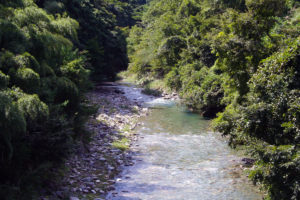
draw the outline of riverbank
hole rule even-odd
[[[129,150],[131,143],[137,139],[137,135],[133,134],[133,130],[138,125],[138,120],[141,116],[145,116],[148,112],[147,108],[142,108],[141,103],[138,99],[133,100],[126,97],[121,89],[114,83],[105,83],[97,85],[93,91],[88,93],[87,96],[91,104],[95,104],[99,107],[97,115],[91,116],[86,126],[89,131],[92,135],[88,144],[80,144],[76,150],[76,153],[67,160],[63,168],[58,170],[56,168],[55,176],[60,177],[59,183],[51,183],[49,184],[53,193],[42,198],[45,200],[58,199],[83,200],[81,199],[92,200],[97,200],[104,199],[107,192],[114,189],[115,178],[120,172],[122,167],[132,165],[131,158],[131,154]]]

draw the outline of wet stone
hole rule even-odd
[[[70,197],[69,200],[81,200],[77,197]]]

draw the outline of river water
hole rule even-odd
[[[120,88],[124,91],[128,98],[141,102],[152,111],[149,115],[141,119],[142,125],[135,130],[139,135],[140,139],[133,147],[133,155],[134,165],[125,167],[120,177],[115,185],[115,190],[108,194],[106,199],[121,200],[232,200],[257,200],[262,199],[262,195],[250,184],[244,176],[240,176],[235,170],[236,160],[240,159],[233,150],[228,147],[225,140],[221,138],[220,134],[209,131],[209,121],[196,114],[187,111],[183,106],[178,106],[174,101],[170,101],[159,98],[153,98],[140,94],[140,89],[132,87],[122,86]]]

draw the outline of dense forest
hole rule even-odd
[[[139,83],[146,86],[153,81],[160,80],[170,88],[178,92],[183,101],[188,107],[206,117],[213,118],[213,128],[228,138],[230,146],[234,148],[242,146],[257,160],[249,176],[254,182],[263,186],[269,195],[268,199],[290,199],[295,200],[300,198],[300,28],[300,0],[98,0],[0,0],[0,178],[0,196],[6,199],[34,199],[49,177],[49,169],[62,162],[77,142],[85,142],[89,140],[89,132],[85,130],[84,125],[89,116],[95,112],[95,108],[89,105],[84,94],[93,87],[93,81],[115,80],[117,72],[128,69],[128,74],[135,74]]]
[[[249,175],[255,183],[260,183],[268,191],[270,199],[300,199],[300,191],[300,83],[300,2],[291,0],[152,0],[143,15],[142,21],[132,28],[128,39],[129,71],[137,75],[138,82],[146,86],[157,79],[161,80],[169,87],[178,92],[187,106],[207,117],[214,118],[213,128],[229,138],[229,144],[233,147],[244,146],[256,160],[255,166]]]
[[[110,0],[97,1],[89,0],[0,0],[0,7],[0,148],[0,193],[1,199],[33,199],[33,192],[37,192],[44,187],[43,182],[49,178],[49,169],[63,160],[77,141],[88,141],[89,134],[84,128],[84,123],[89,115],[96,110],[87,104],[84,94],[92,86],[90,80],[113,80],[118,71],[126,69],[128,61],[125,38],[129,27],[133,25],[139,18],[140,5],[145,4],[143,0],[127,0],[122,1]]]

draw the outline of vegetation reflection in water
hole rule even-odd
[[[108,199],[170,199],[186,199],[190,200],[195,199],[238,199],[251,200],[262,199],[262,196],[245,179],[232,173],[234,162],[238,158],[227,145],[225,141],[220,139],[218,134],[209,131],[209,121],[202,118],[199,115],[189,112],[180,106],[176,106],[173,102],[157,99],[146,104],[152,109],[151,114],[140,121],[144,124],[136,130],[142,137],[134,149],[137,152],[134,157],[136,162],[134,166],[127,167],[116,185],[116,190],[107,196]]]

